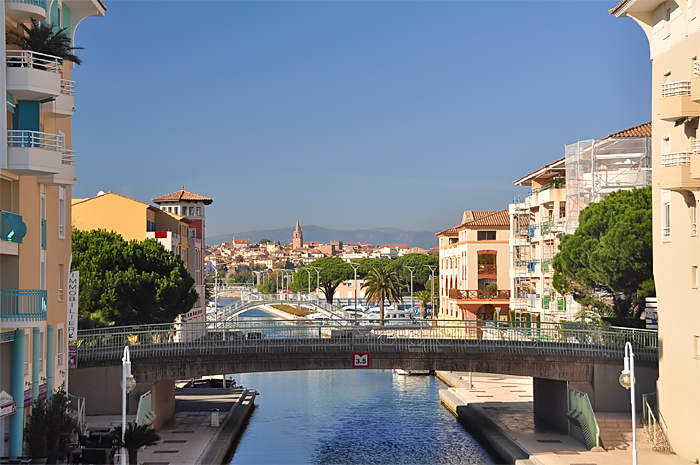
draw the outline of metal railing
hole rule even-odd
[[[661,168],[668,167],[687,165],[690,165],[692,152],[676,152],[672,153],[661,154]]]
[[[27,50],[6,50],[6,63],[8,67],[20,67],[31,68],[54,73],[60,73],[62,60],[58,57],[38,52]]]
[[[691,94],[691,81],[677,81],[673,82],[662,84],[661,97],[667,97],[683,95],[687,95]]]
[[[700,139],[693,139],[692,142],[692,149],[693,153],[697,153],[700,152]]]
[[[571,419],[578,423],[581,428],[588,449],[595,447],[600,447],[600,430],[593,410],[588,397],[586,393],[573,389],[569,391],[570,399],[570,407],[567,416]]]
[[[65,79],[61,79],[61,82],[60,93],[66,95],[74,95],[74,93],[75,81]]]
[[[496,265],[494,264],[479,264],[478,267],[478,274],[496,274]]]
[[[700,76],[700,61],[697,60],[693,62],[693,75],[696,76]]]
[[[76,405],[73,409],[76,413],[77,417],[78,428],[82,435],[86,432],[85,411],[85,397],[80,397],[67,393],[72,405],[74,400],[76,403]]]
[[[635,356],[641,360],[658,360],[658,342],[657,331],[568,323],[469,321],[454,321],[411,319],[364,320],[362,324],[354,325],[352,319],[317,321],[306,319],[284,321],[267,319],[247,319],[237,321],[163,324],[78,330],[79,360],[110,360],[119,364],[124,345],[129,345],[132,358],[177,356],[199,354],[261,352],[309,352],[351,350],[354,345],[359,345],[370,351],[419,351],[428,352],[477,350],[484,352],[502,350],[513,353],[534,352],[538,354],[588,356],[623,359],[625,342],[631,341],[635,348]]]
[[[0,301],[3,321],[45,321],[47,318],[47,290],[5,289],[0,292]]]
[[[485,289],[473,290],[461,290],[451,289],[449,292],[449,299],[472,300],[478,300],[509,299],[511,294],[509,290],[489,290]]]
[[[75,163],[75,151],[73,150],[64,150],[63,153],[62,160],[62,164],[67,165],[74,165]]]
[[[45,0],[4,0],[8,3],[19,3],[37,6],[46,9],[46,4]]]
[[[649,437],[652,442],[654,450],[668,450],[668,443],[663,429],[660,423],[657,419],[658,414],[656,400],[656,392],[652,392],[654,393],[642,394],[643,421],[646,421],[646,427]],[[650,403],[650,398],[654,399]],[[654,404],[653,408],[651,404]]]
[[[8,147],[29,147],[64,152],[64,136],[59,134],[43,133],[43,132],[27,130],[8,130]]]

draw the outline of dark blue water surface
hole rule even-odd
[[[256,399],[256,407],[235,451],[231,464],[494,464],[493,460],[441,404],[438,391],[446,386],[432,376],[403,376],[384,370],[335,370],[242,374],[235,375],[238,382],[249,388],[256,389],[262,394]]]

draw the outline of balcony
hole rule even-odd
[[[23,23],[29,22],[32,18],[40,22],[46,19],[46,2],[43,0],[5,0],[5,12],[6,16],[10,17],[13,21]]]
[[[76,182],[74,157],[74,151],[70,150],[65,150],[62,154],[62,163],[60,168],[60,172],[56,174],[38,177],[37,180],[39,183],[47,185],[60,186],[72,185]]]
[[[19,100],[39,100],[60,95],[61,91],[61,59],[51,55],[25,50],[7,50],[6,62],[7,66],[7,91]]]
[[[484,289],[476,290],[461,290],[451,289],[448,294],[450,299],[461,300],[509,300],[511,295],[510,290],[488,290]]]
[[[8,169],[16,174],[37,176],[59,174],[63,165],[64,139],[62,135],[23,130],[8,130]]]
[[[691,166],[692,152],[675,152],[661,155],[660,186],[662,189],[675,190],[682,190],[700,188],[700,180],[691,178]]]
[[[52,113],[58,118],[62,118],[71,117],[74,113],[74,81],[63,79],[61,79],[60,89],[60,93],[55,100],[46,103],[44,107],[43,107],[45,111]]]
[[[37,321],[46,321],[47,317],[47,290],[6,289],[1,291],[0,298],[1,315],[3,327],[7,327],[7,323],[23,323]]]
[[[678,81],[669,83],[662,85],[659,114],[660,119],[667,121],[676,121],[682,118],[700,116],[700,105],[692,101],[691,90],[691,81]]]
[[[481,275],[496,275],[497,273],[496,265],[494,264],[479,264],[478,267],[478,274]]]
[[[693,61],[693,69],[691,79],[691,100],[695,102],[700,103],[700,61]]]

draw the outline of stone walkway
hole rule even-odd
[[[510,439],[530,455],[529,462],[538,465],[618,465],[632,462],[632,447],[631,418],[629,414],[607,413],[597,413],[596,417],[603,434],[604,446],[606,438],[611,443],[608,452],[590,452],[584,445],[567,435],[545,431],[536,430],[533,419],[532,378],[484,374],[474,374],[473,379],[473,386],[469,387],[469,373],[449,372],[438,372],[439,376],[449,385],[454,387],[448,389],[453,398],[459,399],[463,405],[471,405],[488,417]],[[637,445],[639,465],[686,465],[692,462],[667,452],[654,451],[650,439],[639,422],[637,432]]]

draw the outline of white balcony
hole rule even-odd
[[[692,152],[676,152],[674,153],[661,154],[660,185],[662,189],[675,190],[693,190],[700,187],[700,181],[691,177],[691,168]]]
[[[59,173],[45,176],[38,177],[37,180],[40,184],[59,186],[73,185],[77,179],[75,175],[74,150],[65,150],[62,155],[62,162]]]
[[[59,96],[61,92],[61,77],[60,70],[61,60],[57,57],[36,52],[23,50],[6,50],[7,76],[7,91],[19,100],[37,100]]]
[[[61,79],[61,87],[60,94],[52,101],[45,104],[44,109],[46,111],[52,113],[59,118],[71,117],[75,111],[74,108],[74,81]]]
[[[64,139],[62,135],[23,130],[8,130],[8,149],[7,153],[8,163],[8,169],[16,174],[37,176],[61,174],[64,157]]]
[[[43,0],[5,0],[5,14],[15,22],[24,23],[29,22],[32,18],[40,22],[46,19],[46,2]]]

